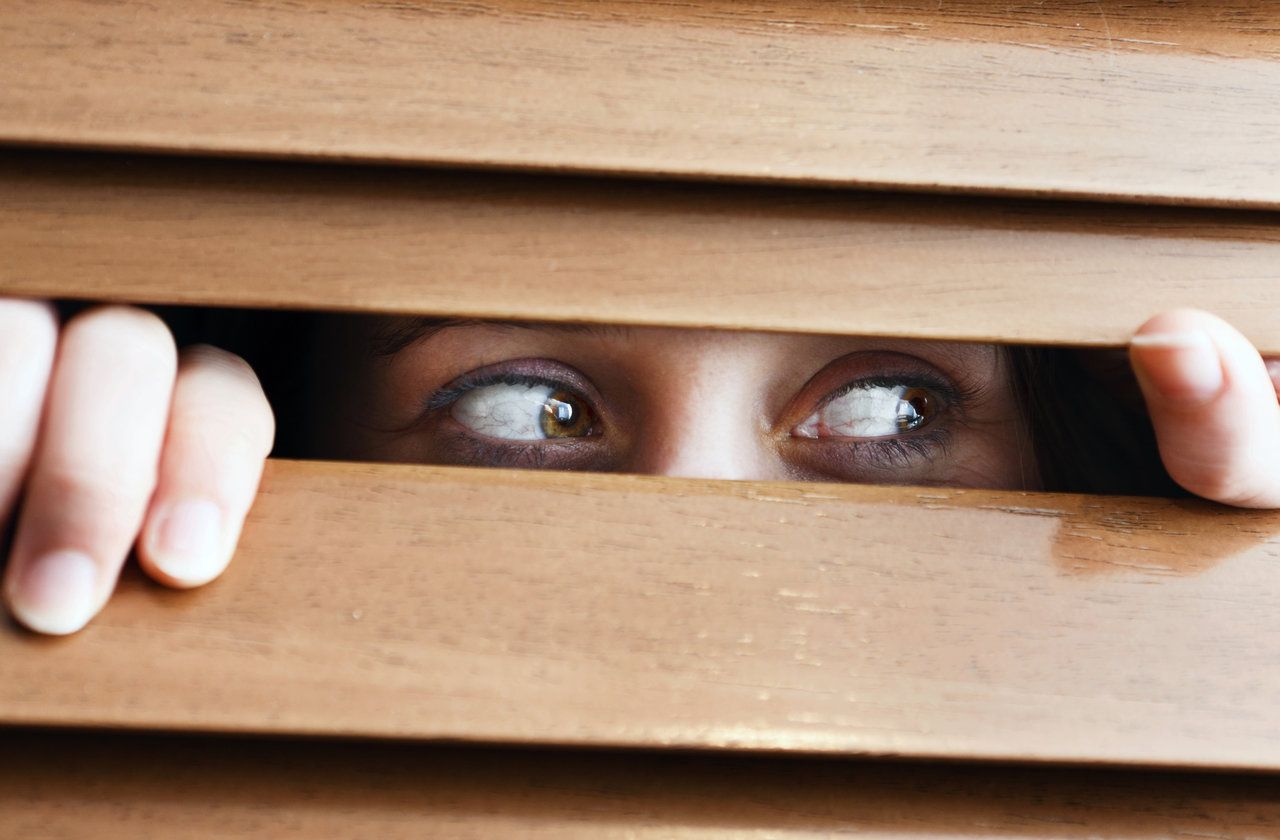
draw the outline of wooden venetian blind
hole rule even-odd
[[[1271,778],[1172,776],[1171,769],[1280,770],[1280,515],[1171,500],[273,462],[232,571],[205,591],[170,594],[127,576],[116,599],[84,633],[65,641],[0,634],[0,734],[27,769],[4,776],[0,834],[220,833],[228,814],[243,836],[368,832],[470,836],[781,836],[861,830],[887,835],[1276,834],[1280,799]],[[1271,161],[1280,136],[1280,34],[1267,3],[862,4],[433,3],[11,3],[0,30],[0,266],[0,293],[24,295],[1061,343],[1116,346],[1156,307],[1197,304],[1230,318],[1264,349],[1280,353],[1280,182]],[[1161,767],[1161,774],[876,762],[879,757]],[[313,737],[309,741],[203,740],[200,733]],[[627,750],[673,747],[700,753],[644,756]],[[111,774],[119,755],[149,769]],[[398,743],[330,743],[334,735]]]

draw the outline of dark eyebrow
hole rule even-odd
[[[426,340],[444,330],[463,327],[493,327],[507,329],[525,329],[603,335],[615,335],[629,330],[625,325],[533,322],[498,319],[469,319],[426,317],[397,318],[386,326],[374,333],[372,348],[374,354],[380,356],[391,356],[421,341]]]

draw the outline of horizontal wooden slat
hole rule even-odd
[[[486,742],[735,749],[815,753],[1280,769],[1280,513],[1232,510],[1203,503],[952,490],[680,480],[625,476],[273,462],[232,572],[205,590],[175,594],[130,578],[104,614],[79,636],[54,641],[7,630],[0,638],[0,721],[10,723],[365,736]]]
[[[951,766],[652,755],[465,749],[395,745],[311,743],[19,732],[0,734],[0,746],[11,759],[0,764],[0,835],[15,838],[316,838],[680,838],[825,838],[857,834],[887,840],[965,838],[1211,837],[1224,839],[1280,837],[1280,782],[1275,777]]]
[[[878,196],[759,188],[623,184],[586,180],[43,154],[11,153],[0,157],[0,293],[158,302],[348,309],[498,317],[1084,344],[1121,344],[1155,310],[1197,304],[1229,318],[1264,349],[1280,352],[1280,219],[1274,214]]]
[[[900,2],[665,3],[528,0],[363,4],[316,0],[251,3],[211,0],[174,3],[10,0],[0,25],[0,142],[756,180],[1266,207],[1280,207],[1280,169],[1273,164],[1280,135],[1280,36],[1267,0],[1168,3],[1163,0],[1106,0],[1062,3]]]

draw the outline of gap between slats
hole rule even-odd
[[[1280,170],[1273,162],[1279,132],[1280,42],[1269,4],[1258,0],[1173,4],[1151,0],[1061,4],[913,3],[656,4],[535,2],[347,4],[318,1],[250,4],[211,0],[177,4],[28,0],[13,7],[0,27],[0,143],[533,169],[651,176],[781,181],[903,190],[952,191],[1269,208],[1280,207]]]
[[[1255,838],[1280,836],[1280,781],[1269,777],[1105,771],[761,759],[736,756],[651,755],[445,748],[381,744],[319,743],[9,731],[0,737],[17,760],[0,763],[0,833],[7,837],[182,838],[446,837],[453,838],[680,838],[826,838],[854,834],[892,840],[935,840],[939,836],[1049,839],[1173,837]]]
[[[171,593],[130,576],[101,616],[72,639],[42,639],[10,629],[0,635],[0,718],[4,723],[617,747],[734,749],[771,752],[1280,769],[1280,675],[1280,515],[1187,501],[1085,497],[968,490],[730,482],[429,467],[273,462],[232,570],[201,591]]]
[[[827,191],[609,182],[596,180],[106,156],[10,152],[0,160],[0,293],[145,302],[313,308],[448,315],[1089,345],[1122,345],[1141,322],[1159,310],[1186,304],[1208,308],[1235,323],[1263,350],[1280,353],[1280,215],[1257,213],[838,193]]]

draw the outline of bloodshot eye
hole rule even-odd
[[[450,414],[456,421],[472,431],[498,439],[524,441],[563,438],[585,437],[595,433],[596,416],[584,399],[573,393],[549,384],[495,383],[471,388],[454,402]]]
[[[824,403],[821,407],[792,430],[792,436],[803,438],[884,438],[908,433],[927,425],[938,414],[939,400],[930,390],[903,384],[859,384]]]

